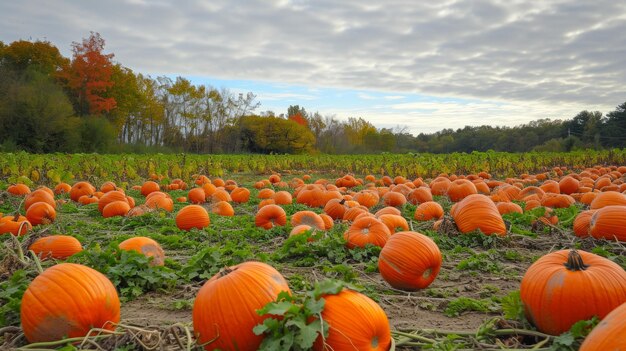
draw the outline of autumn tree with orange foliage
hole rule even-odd
[[[65,84],[75,105],[75,109],[79,115],[96,114],[100,114],[108,112],[116,107],[116,102],[114,98],[107,96],[107,92],[114,84],[111,78],[113,73],[113,64],[112,62],[113,54],[103,54],[105,42],[99,33],[91,32],[89,38],[83,39],[82,43],[74,42],[72,45],[73,57],[69,66],[60,73],[60,78]]]

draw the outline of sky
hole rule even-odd
[[[71,57],[71,44],[89,36],[90,31],[98,32],[106,40],[105,53],[114,53],[116,61],[138,72],[155,76],[182,76],[194,82],[237,92],[253,92],[261,104],[257,112],[270,111],[285,114],[289,105],[299,105],[307,110],[338,118],[363,117],[379,128],[406,127],[412,134],[433,132],[446,128],[482,125],[514,126],[541,118],[568,119],[585,110],[607,113],[626,101],[626,1],[540,0],[452,0],[430,1],[398,0],[377,1],[363,0],[270,0],[266,1],[186,0],[46,0],[0,1],[0,41],[7,43],[17,40],[46,40],[57,46],[64,56]]]

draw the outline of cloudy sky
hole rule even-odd
[[[20,39],[49,40],[69,58],[71,43],[88,36],[90,31],[99,32],[107,43],[104,51],[114,53],[116,61],[136,71],[153,75],[185,76],[196,83],[255,93],[262,105],[258,111],[286,112],[287,106],[299,104],[308,110],[341,118],[364,117],[379,127],[407,126],[413,134],[480,124],[516,125],[540,118],[571,118],[582,110],[609,112],[626,100],[626,1],[528,0],[429,1],[307,0],[243,1],[211,0],[184,1],[146,0],[71,1],[67,0],[0,1],[0,41],[7,43]]]

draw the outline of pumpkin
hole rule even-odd
[[[401,215],[402,214],[400,210],[397,208],[389,206],[387,206],[377,211],[375,214],[376,217],[380,217],[382,215],[386,214],[390,214]]]
[[[249,201],[250,195],[250,190],[246,188],[242,187],[238,187],[238,188],[233,189],[230,195],[233,201],[237,203],[245,203]]]
[[[43,190],[38,189],[27,195],[24,200],[24,209],[27,210],[33,204],[39,202],[44,202],[48,204],[53,207],[56,207],[56,203],[54,199],[54,196]]]
[[[140,205],[132,208],[126,213],[126,217],[134,217],[141,216],[147,213],[152,212],[152,209],[144,205]]]
[[[536,326],[539,331],[552,335],[559,335],[569,330],[574,323],[596,316],[603,318],[613,309],[626,301],[626,272],[617,264],[603,257],[583,251],[569,250],[561,250],[543,256],[529,267],[522,280],[520,288],[520,294],[528,320]]]
[[[612,311],[591,331],[582,344],[579,350],[582,351],[596,351],[619,350],[626,350],[626,338],[622,336],[626,335],[626,302]]]
[[[593,200],[590,204],[590,209],[599,209],[607,206],[616,205],[626,206],[626,195],[615,191],[609,191],[607,192],[597,193]]]
[[[325,214],[320,214],[319,216],[321,217],[324,223],[324,228],[325,230],[329,230],[333,228],[334,222],[333,220],[329,215]]]
[[[497,208],[499,213],[503,215],[511,213],[518,213],[522,214],[523,213],[523,209],[518,204],[511,202],[498,202],[496,205]]]
[[[287,221],[287,217],[285,212],[283,208],[277,205],[273,204],[269,204],[259,209],[255,217],[255,224],[257,227],[261,227],[265,229],[270,229],[275,226],[284,226]]]
[[[447,178],[442,177],[438,177],[430,183],[430,187],[432,195],[434,195],[441,196],[446,194],[451,183],[451,181]]]
[[[68,193],[71,191],[71,186],[67,183],[61,182],[55,186],[54,193],[58,195]]]
[[[450,212],[459,230],[463,233],[468,233],[478,229],[485,234],[489,235],[494,234],[502,236],[506,234],[506,226],[496,206],[490,198],[481,194],[474,194],[468,196],[454,205]]]
[[[117,188],[116,184],[110,181],[107,181],[101,185],[100,190],[101,192],[106,193],[111,191],[115,191]]]
[[[560,188],[559,183],[553,180],[547,180],[543,182],[543,183],[540,187],[545,193],[549,193],[560,194]]]
[[[47,203],[43,202],[38,202],[31,205],[26,212],[26,217],[30,223],[34,226],[42,224],[49,224],[55,221],[56,217],[56,212],[55,208]]]
[[[567,176],[560,179],[559,184],[559,189],[561,193],[561,194],[565,194],[570,195],[576,192],[577,191],[579,186],[580,186],[579,182],[576,178],[569,176]]]
[[[409,231],[404,231],[393,234],[382,249],[379,256],[378,267],[383,279],[393,287],[397,289],[411,291],[428,287],[434,280],[439,273],[442,263],[442,258],[440,250],[433,240],[426,236],[420,233]]]
[[[333,219],[335,220],[339,219],[343,219],[344,214],[347,209],[345,205],[345,200],[341,199],[331,199],[325,204],[324,208],[324,212]]]
[[[401,216],[397,215],[389,214],[385,214],[378,217],[380,221],[381,221],[387,226],[390,231],[392,235],[398,231],[409,231],[409,226],[405,218]]]
[[[221,202],[219,201],[231,202],[232,200],[231,196],[230,195],[226,190],[222,189],[217,189],[211,196],[211,200],[214,202]]]
[[[196,205],[188,205],[179,210],[176,216],[176,224],[179,229],[188,231],[193,228],[202,229],[210,225],[210,218],[208,213],[202,206]]]
[[[275,194],[274,190],[267,188],[260,190],[257,196],[258,199],[266,199],[273,198],[274,193]]]
[[[411,204],[416,205],[433,200],[432,195],[430,188],[426,187],[418,187],[410,192],[407,196],[407,199]]]
[[[368,297],[356,291],[345,289],[335,295],[324,295],[325,305],[320,318],[329,324],[328,338],[322,339],[319,335],[313,346],[313,350],[332,350],[336,351],[353,350],[366,350],[389,351],[391,344],[391,337],[388,319],[383,309],[375,302]]]
[[[193,204],[201,204],[205,202],[207,196],[203,188],[194,188],[190,190],[189,191],[187,197],[189,201]]]
[[[174,208],[174,204],[172,199],[170,197],[166,196],[153,196],[146,200],[146,201],[144,205],[152,209],[162,209],[168,212],[172,212]]]
[[[477,194],[478,192],[475,185],[470,181],[466,179],[458,179],[453,181],[448,188],[447,195],[452,202],[457,202],[468,196],[473,194]]]
[[[434,219],[439,219],[443,217],[444,213],[442,206],[438,203],[434,201],[427,201],[429,202],[424,202],[418,205],[414,213],[414,218],[419,221],[426,221]]]
[[[328,201],[325,197],[325,190],[318,184],[310,184],[305,186],[300,190],[296,196],[296,203],[304,204],[310,207],[323,207],[326,203]]]
[[[598,210],[586,210],[588,211],[583,211],[578,214],[573,223],[573,230],[576,236],[583,238],[589,236],[589,232],[591,221],[592,215]]]
[[[211,207],[211,212],[221,216],[228,216],[232,217],[235,213],[233,208],[231,204],[225,201],[220,201],[216,203]]]
[[[382,197],[383,201],[386,206],[399,207],[403,206],[407,201],[405,196],[401,193],[392,191],[385,193]]]
[[[391,234],[387,226],[375,217],[363,217],[355,220],[344,234],[344,238],[346,241],[346,246],[350,249],[357,247],[365,247],[368,243],[376,246],[383,247]]]
[[[123,192],[114,190],[106,193],[99,199],[98,204],[98,209],[100,213],[102,213],[104,209],[105,206],[112,202],[117,201],[121,201],[128,202],[126,196]],[[130,203],[129,206],[130,208]]]
[[[570,195],[562,194],[546,193],[540,200],[541,205],[545,207],[558,208],[566,208],[572,205],[576,202],[574,198]]]
[[[379,197],[377,193],[372,191],[361,191],[354,196],[354,200],[355,200],[360,204],[368,208],[370,208],[374,206],[378,203],[380,198]]]
[[[56,341],[65,338],[83,337],[93,328],[113,329],[120,319],[120,302],[115,288],[109,279],[94,269],[82,265],[69,263],[61,263],[48,268],[31,282],[24,293],[21,303],[21,325],[26,338],[30,343]]]
[[[59,259],[64,259],[82,251],[82,247],[79,241],[75,237],[64,235],[50,235],[52,236],[42,237],[37,239],[29,246],[29,250],[31,250],[43,260],[50,258]]]
[[[127,239],[119,244],[119,248],[123,250],[131,251],[135,251],[152,258],[150,265],[155,266],[163,266],[164,264],[165,255],[163,250],[159,244],[154,240],[150,238],[144,237],[135,237]]]
[[[93,195],[82,195],[78,200],[79,203],[83,205],[88,205],[94,203],[98,203],[100,199]]]
[[[601,238],[609,240],[613,240],[617,239],[619,241],[626,242],[626,206],[618,206],[614,205],[612,206],[608,206],[598,209],[591,217],[589,228],[589,234],[593,237],[598,239]]]
[[[144,197],[145,196],[149,195],[151,192],[160,191],[160,187],[159,184],[153,181],[147,181],[142,184],[141,189],[141,193]]]
[[[351,207],[353,208],[348,208],[344,213],[344,215],[342,219],[344,222],[351,222],[355,220],[360,215],[366,213],[364,214],[369,214],[369,212],[363,208],[359,207]]]
[[[75,183],[72,187],[70,191],[70,199],[77,202],[80,197],[84,195],[91,195],[96,191],[95,187],[88,182],[84,181],[80,181],[80,182]]]
[[[306,231],[310,231],[311,233],[315,232],[316,228],[312,228],[311,226],[304,224],[303,224],[293,227],[289,234],[290,237],[293,236],[302,234],[306,232]],[[311,237],[306,240],[308,241],[314,241],[314,237]]]
[[[274,199],[264,199],[259,202],[258,207],[259,209],[267,205],[273,204],[277,204],[276,203]]]
[[[205,194],[205,198],[207,198],[211,196],[217,191],[217,187],[211,183],[206,183],[202,185],[202,189],[203,189]]]
[[[19,183],[21,184],[14,184],[10,185],[7,189],[7,192],[13,195],[18,196],[23,196],[28,194],[32,192],[31,191],[30,189],[27,185]]]
[[[320,230],[324,230],[325,225],[323,219],[319,215],[312,211],[299,211],[292,215],[291,220],[291,225],[295,227],[296,226],[303,224],[307,225],[311,227],[316,228]]]
[[[212,180],[212,184],[216,187],[224,187],[225,185],[225,181],[223,179],[219,178],[216,178]]]
[[[130,210],[130,206],[127,201],[113,201],[105,206],[102,212],[102,217],[107,218],[117,216],[125,216]]]
[[[0,234],[9,234],[18,235],[19,230],[19,235],[23,235],[27,233],[33,227],[26,217],[19,215],[17,216],[6,216],[0,217]]]
[[[281,179],[280,175],[276,174],[272,174],[268,179],[272,184],[278,183],[282,180]]]
[[[285,191],[279,191],[274,194],[272,198],[274,199],[275,203],[276,204],[280,205],[284,205],[291,204],[293,201],[292,195],[289,192]]]
[[[257,350],[263,339],[263,335],[255,335],[252,330],[257,324],[262,324],[267,316],[261,316],[255,312],[263,307],[268,303],[275,301],[281,291],[290,292],[287,282],[280,273],[265,263],[249,261],[223,269],[206,282],[198,292],[193,307],[193,328],[196,335],[198,344],[207,344],[203,347],[207,350]]]

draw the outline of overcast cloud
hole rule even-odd
[[[447,1],[432,2],[407,0],[381,1],[345,0],[303,1],[165,1],[153,0],[77,1],[61,0],[39,1],[0,1],[0,39],[6,43],[21,39],[47,39],[58,47],[64,55],[70,56],[70,43],[88,36],[90,31],[99,32],[107,42],[106,51],[113,52],[118,62],[141,73],[210,77],[225,80],[254,80],[287,85],[283,91],[265,92],[269,100],[262,101],[263,91],[257,91],[264,110],[274,106],[272,98],[284,96],[286,106],[295,102],[314,110],[345,116],[364,116],[379,126],[405,124],[415,132],[488,123],[512,125],[543,117],[570,118],[583,109],[608,112],[626,100],[626,2],[611,0],[518,1],[511,0]],[[356,90],[353,98],[378,103],[347,107],[342,105],[318,107],[307,92],[288,90],[291,85],[310,88]],[[381,93],[378,99],[367,92]]]

